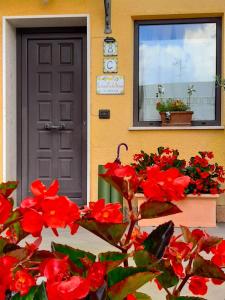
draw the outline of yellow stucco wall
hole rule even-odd
[[[117,144],[121,142],[126,142],[129,146],[129,152],[123,152],[122,156],[123,162],[128,162],[131,158],[132,154],[142,149],[149,151],[155,150],[160,145],[168,146],[179,149],[182,157],[188,157],[194,154],[199,150],[210,150],[214,151],[216,159],[219,163],[225,165],[225,135],[224,130],[194,130],[164,131],[128,131],[128,127],[132,126],[133,92],[133,19],[140,19],[193,17],[216,16],[223,16],[225,11],[225,0],[219,0],[140,0],[112,0],[112,27],[113,31],[112,36],[117,39],[119,47],[119,75],[125,75],[125,94],[117,96],[96,95],[96,75],[102,75],[103,63],[103,59],[104,19],[104,13],[103,0],[49,0],[49,4],[43,4],[43,0],[0,0],[0,16],[28,15],[73,14],[87,13],[90,14],[91,27],[91,145],[91,199],[96,201],[97,193],[97,166],[115,158]],[[111,120],[98,120],[98,110],[101,108],[107,108],[111,110]],[[0,173],[2,173],[2,147],[0,147]],[[0,96],[0,119],[2,119],[2,101]],[[0,92],[2,89],[2,71],[0,71]],[[2,54],[0,54],[0,70],[2,70]],[[2,142],[2,128],[0,128],[0,138]],[[0,27],[0,36],[2,33],[2,21]],[[224,118],[222,115],[222,126],[224,123]],[[223,38],[223,49],[225,43]]]

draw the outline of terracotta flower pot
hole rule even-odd
[[[139,221],[139,226],[157,226],[170,220],[174,222],[175,226],[178,227],[182,225],[190,227],[216,227],[216,201],[219,197],[219,195],[203,194],[199,196],[197,195],[189,195],[184,199],[173,203],[178,206],[183,212],[177,214],[159,218],[151,219],[146,219]],[[144,195],[140,193],[135,195],[134,205],[138,207],[146,200]]]
[[[162,123],[162,126],[191,126],[193,111],[171,111],[173,112],[169,112],[169,114],[165,112],[160,112],[161,119]]]

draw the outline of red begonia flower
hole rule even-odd
[[[223,240],[222,242],[221,240],[221,244],[220,242],[216,247],[212,248],[211,247],[211,252],[215,255],[212,258],[212,262],[218,266],[221,267],[225,267],[225,240]]]
[[[47,227],[56,228],[64,228],[68,225],[77,220],[80,218],[79,210],[78,206],[74,203],[71,202],[67,197],[63,196],[57,196],[51,199],[45,199],[42,203],[43,218],[44,222]]]
[[[202,238],[204,237],[208,237],[208,233],[207,235],[203,230],[198,229],[194,229],[191,234],[195,239],[197,241],[198,241]]]
[[[171,264],[175,273],[178,277],[183,278],[185,277],[184,269],[182,263],[177,261],[174,258],[172,261],[171,259]]]
[[[154,281],[160,291],[164,288],[163,287],[160,283],[157,278],[155,279],[154,280]]]
[[[206,278],[196,276],[192,276],[194,277],[191,277],[189,285],[189,290],[195,295],[205,295],[207,293],[208,289],[207,285],[206,284],[209,280]]]
[[[128,294],[126,298],[126,300],[137,300],[137,298],[132,294]]]
[[[26,198],[22,200],[20,207],[22,211],[26,209],[33,208],[38,209],[40,208],[40,204],[41,198],[39,197],[26,197]]]
[[[0,224],[4,224],[5,222],[9,217],[10,213],[12,209],[12,205],[9,200],[5,198],[1,193],[0,196]]]
[[[12,271],[18,261],[16,258],[9,256],[5,255],[5,256],[0,257],[0,300],[5,300],[5,294],[6,290],[10,289],[10,285],[12,281]]]
[[[49,283],[60,282],[65,278],[68,272],[69,268],[68,261],[67,263],[67,258],[61,259],[51,258],[42,262],[42,263],[40,266],[40,270],[43,275],[44,276],[48,279],[47,280]]]
[[[174,271],[178,277],[183,278],[185,277],[184,269],[182,264],[183,262],[183,260],[187,260],[189,257],[191,253],[193,245],[191,244],[193,243],[186,243],[182,241],[177,240],[179,236],[177,237],[172,237],[169,245],[166,250],[165,255],[164,253],[165,258],[169,259],[170,261]]]
[[[11,289],[16,292],[20,292],[20,293],[22,296],[28,293],[31,287],[35,285],[36,283],[34,279],[27,271],[24,270],[20,270],[16,272],[13,280],[11,285]]]
[[[78,276],[74,276],[69,279],[64,281],[51,283],[46,285],[47,289],[48,299],[51,300],[75,300],[84,299],[88,294],[90,289],[90,285],[89,280],[82,278]]]
[[[41,214],[35,210],[31,209],[27,210],[26,210],[23,215],[23,219],[21,221],[21,225],[23,230],[26,232],[31,234],[35,237],[37,237],[41,235],[41,232],[44,224],[43,219]]]
[[[36,250],[38,250],[39,247],[42,241],[42,237],[38,237],[34,242],[29,244],[29,243],[26,242],[26,246],[25,247],[29,254],[29,255],[33,254]]]
[[[98,289],[103,285],[104,281],[104,277],[106,273],[106,267],[104,263],[99,262],[95,262],[90,268],[88,271],[88,275],[87,278],[89,279],[90,283],[90,288],[92,291],[96,291]]]
[[[109,163],[104,166],[107,170],[105,174],[101,174],[99,175],[111,184],[112,183],[116,186],[118,190],[123,196],[127,201],[131,201],[139,186],[140,181],[136,173],[134,168],[128,165],[124,166],[116,162],[112,163]]]
[[[224,283],[224,281],[222,280],[217,279],[213,278],[211,280],[213,284],[218,285],[220,285]]]
[[[35,180],[31,185],[31,192],[32,192],[34,196],[50,197],[54,197],[58,192],[59,188],[59,184],[58,180],[54,180],[48,188],[39,180]]]
[[[146,232],[141,232],[141,230],[137,227],[135,227],[132,233],[131,240],[136,251],[139,250],[143,250],[144,248],[143,244],[146,239],[147,238],[149,234]]]
[[[105,204],[105,200],[103,199],[101,199],[96,202],[92,202],[91,207],[90,206],[91,210],[90,217],[101,223],[122,223],[123,219],[123,216],[120,210],[121,209],[121,205],[118,203],[113,204],[109,203],[110,204]]]
[[[171,168],[165,171],[161,171],[159,166],[156,165],[147,169],[147,179],[142,183],[142,187],[145,195],[149,200],[158,201],[174,201],[183,199],[184,195],[184,191],[187,187],[190,181],[190,176],[184,176],[175,168]]]

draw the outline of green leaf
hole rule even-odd
[[[8,244],[8,240],[2,237],[0,237],[0,255],[2,255],[4,251],[4,247]]]
[[[168,288],[175,286],[179,282],[179,278],[178,277],[171,266],[167,266],[164,261],[157,261],[157,259],[149,254],[150,253],[145,250],[141,250],[134,253],[134,260],[137,266],[140,267],[148,267],[148,268],[151,272],[152,270],[161,272],[161,274],[157,276],[157,278],[160,283],[163,287]]]
[[[148,201],[149,202],[145,202],[140,206],[140,210],[141,218],[144,219],[149,219],[161,217],[176,214],[182,212],[177,206],[172,203],[168,202],[163,202],[165,203],[160,202],[156,202]]]
[[[9,181],[5,183],[4,182],[0,184],[0,194],[4,195],[7,199],[10,196],[17,187],[18,186],[18,182],[16,181]]]
[[[36,294],[35,292],[34,300],[48,300],[48,299],[46,291],[45,285],[43,282],[37,289]]]
[[[152,300],[152,299],[149,295],[139,292],[137,292],[133,294],[138,300]]]
[[[131,294],[135,292],[147,282],[151,280],[157,276],[155,275],[157,274],[146,271],[146,268],[136,268],[130,267],[124,268],[120,267],[115,269],[108,273],[108,284],[109,288],[108,293],[110,299],[115,300],[122,300],[129,294]]]
[[[160,259],[163,255],[166,247],[167,247],[174,232],[174,225],[172,221],[163,224],[159,226],[154,230],[152,231],[144,242],[145,251],[146,250],[152,254],[157,258]]]
[[[182,231],[183,236],[186,243],[193,243],[193,247],[194,246],[197,244],[198,240],[193,236],[191,231],[190,231],[188,227],[184,226],[180,226],[180,227]]]
[[[36,286],[31,288],[28,294],[25,295],[21,297],[19,293],[15,294],[12,298],[12,300],[48,300],[46,292],[45,285],[43,282],[40,286]]]
[[[161,273],[157,278],[157,279],[161,285],[165,288],[170,288],[177,285],[179,281],[179,279],[177,275],[175,273],[172,267],[170,266],[165,266],[165,264],[164,262],[160,262],[158,266],[157,264],[156,268],[158,268],[158,270],[162,271],[162,275]]]
[[[111,223],[100,223],[93,220],[82,220],[77,222],[79,225],[106,241],[112,245],[116,245],[121,239],[125,232],[128,225],[128,223],[117,224]]]
[[[213,278],[225,281],[225,274],[219,267],[209,260],[205,260],[204,258],[199,255],[197,255],[193,263],[193,275],[200,276],[200,277]]]
[[[17,237],[18,242],[20,241],[28,235],[28,233],[24,232],[22,228],[20,223],[20,219],[22,219],[22,215],[20,211],[17,209],[15,210],[14,210],[6,222],[5,221],[4,228],[10,227],[9,228]]]
[[[108,252],[104,253],[100,253],[99,256],[99,261],[101,262],[105,262],[107,270],[107,272],[110,271],[121,264],[122,262],[128,258],[128,254],[117,252]]]
[[[134,253],[134,260],[137,267],[145,267],[153,263],[153,261],[148,251],[146,250],[139,250]]]
[[[223,239],[218,237],[208,236],[210,237],[204,237],[200,239],[198,247],[200,251],[209,251],[211,247],[214,247],[220,243]]]
[[[86,257],[93,262],[95,262],[96,256],[93,254],[89,252],[84,251],[79,249],[76,249],[66,245],[59,244],[52,242],[51,247],[53,252],[54,251],[59,252],[64,254],[68,256],[72,262],[80,268],[84,269],[84,266],[82,262],[82,259],[86,258]]]

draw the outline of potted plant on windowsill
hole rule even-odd
[[[216,163],[212,163],[213,156],[213,152],[199,152],[198,155],[191,157],[188,163],[184,160],[178,158],[179,154],[178,150],[172,150],[168,148],[160,147],[158,149],[158,153],[152,153],[148,154],[142,151],[134,156],[134,163],[132,164],[135,168],[138,174],[142,175],[144,182],[148,177],[148,172],[149,168],[156,165],[161,170],[166,171],[170,169],[175,170],[180,173],[189,176],[191,180],[185,192],[185,198],[177,203],[178,207],[183,211],[182,215],[173,216],[173,221],[177,227],[181,224],[193,227],[216,227],[216,202],[220,194],[224,192],[220,185],[224,182],[224,169]],[[146,226],[154,226],[168,218],[164,217],[159,220],[142,220],[139,225]],[[139,190],[136,196],[136,203],[139,207],[145,200],[147,196],[143,194],[144,188]]]
[[[156,108],[159,112],[161,117],[162,125],[163,126],[191,126],[193,111],[191,111],[189,105],[180,99],[176,99],[170,98],[169,99],[165,101],[161,100],[156,103]]]

